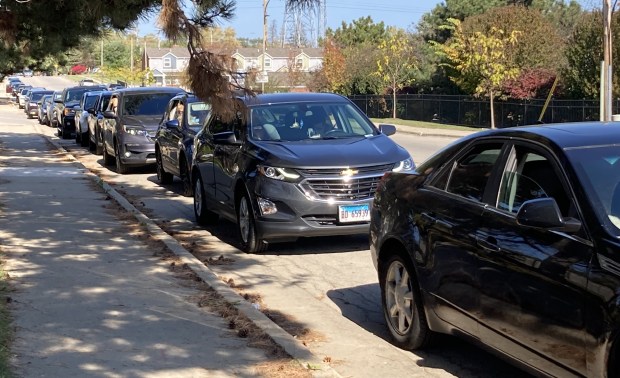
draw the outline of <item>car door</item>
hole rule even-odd
[[[478,336],[478,325],[475,319],[479,314],[480,308],[479,298],[480,284],[477,274],[480,264],[476,255],[476,244],[475,233],[487,204],[485,200],[488,190],[493,184],[494,173],[503,150],[503,143],[494,141],[481,141],[469,146],[454,160],[445,166],[429,186],[420,191],[421,197],[415,201],[425,206],[419,213],[418,220],[420,239],[424,240],[423,261],[420,261],[419,279],[424,290],[430,293],[426,299],[438,317],[471,336]]]
[[[487,207],[476,235],[479,247],[477,252],[481,265],[477,273],[481,286],[481,300],[480,331],[482,340],[505,353],[554,375],[586,374],[585,335],[585,289],[588,265],[594,253],[593,246],[584,229],[573,233],[523,226],[517,222],[516,215],[523,203],[529,200],[548,197],[554,198],[563,216],[582,220],[564,173],[551,152],[539,146],[529,145],[525,142],[513,144],[508,152],[502,179],[498,186],[496,206]]]
[[[174,128],[169,128],[164,124],[161,129],[161,141],[158,135],[158,141],[160,141],[160,145],[162,156],[162,160],[165,170],[179,176],[178,156],[181,142],[183,137],[182,130],[184,122],[184,116],[186,104],[184,99],[175,99],[169,104],[169,108],[163,119],[164,122],[175,121],[179,124]]]
[[[121,100],[120,94],[113,94],[110,100],[106,109],[108,113],[103,120],[103,128],[102,132],[103,136],[103,148],[107,150],[109,154],[114,155],[114,140],[118,118],[119,105]]]

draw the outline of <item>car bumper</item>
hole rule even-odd
[[[30,108],[29,110],[28,108],[27,114],[31,116],[35,116],[38,117],[39,112],[37,108]]]
[[[139,143],[124,143],[121,147],[120,155],[122,163],[129,166],[142,166],[151,165],[156,163],[155,152],[155,146],[154,142],[145,143],[144,141]]]
[[[65,116],[62,122],[62,126],[65,132],[75,133],[75,121],[74,117],[70,116]]]
[[[346,205],[367,205],[369,211],[372,206],[372,197],[353,201],[343,201],[309,198],[297,185],[281,181],[268,179],[260,176],[257,181],[254,191],[256,198],[254,205],[256,209],[256,227],[259,238],[267,240],[288,239],[303,236],[329,236],[344,235],[367,234],[369,230],[369,221],[344,222],[339,219],[339,206]],[[263,215],[258,204],[258,197],[274,203],[278,211],[273,214]]]

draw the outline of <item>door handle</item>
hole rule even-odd
[[[491,252],[499,252],[501,249],[498,244],[497,241],[494,237],[490,236],[485,237],[479,234],[476,238],[477,245],[484,249],[485,250]]]

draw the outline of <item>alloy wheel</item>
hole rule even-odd
[[[411,278],[405,266],[399,261],[393,261],[389,268],[386,276],[385,293],[386,308],[391,328],[396,332],[402,335],[406,335],[409,331],[412,325],[416,308],[414,298],[414,293]]]
[[[239,207],[238,225],[241,237],[244,243],[248,243],[249,238],[250,226],[250,222],[249,207],[247,201],[247,197],[243,196],[240,200]]]

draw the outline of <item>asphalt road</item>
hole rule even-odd
[[[215,273],[244,292],[260,295],[265,308],[273,314],[286,316],[307,332],[304,336],[308,347],[317,355],[329,360],[336,371],[345,377],[376,377],[381,376],[404,377],[519,377],[527,375],[475,346],[452,337],[442,337],[434,348],[414,353],[400,350],[390,344],[380,305],[380,293],[375,270],[370,258],[367,236],[315,238],[300,238],[296,243],[272,244],[266,253],[259,255],[247,255],[236,249],[237,241],[235,225],[225,221],[206,229],[197,226],[194,222],[192,199],[181,196],[181,183],[177,180],[171,185],[163,186],[158,183],[154,169],[135,170],[126,175],[117,175],[111,167],[104,167],[101,156],[95,156],[71,140],[57,140],[87,167],[121,192],[136,206],[174,236],[179,239],[203,261],[222,257],[221,263],[207,263]],[[423,137],[397,133],[393,138],[410,151],[416,162],[420,162],[454,139],[444,137]],[[61,88],[69,84],[65,78],[47,77],[34,77],[23,80],[52,89]],[[37,120],[26,120],[25,113],[22,118],[10,120],[27,126],[36,124]],[[39,130],[51,138],[57,138],[53,129],[41,125]]]

